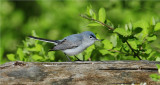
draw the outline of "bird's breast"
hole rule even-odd
[[[84,50],[85,50],[85,47],[82,46],[78,46],[78,47],[71,49],[69,49],[63,50],[64,53],[70,56],[72,56],[76,55],[80,53]]]
[[[85,50],[85,49],[94,43],[95,42],[91,42],[89,43],[83,43],[79,46],[75,48],[63,50],[64,53],[70,56],[73,56],[78,54]]]

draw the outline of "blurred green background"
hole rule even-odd
[[[104,29],[104,27],[91,27],[87,26],[88,22],[88,21],[79,16],[81,14],[85,14],[87,7],[87,6],[92,5],[93,8],[95,12],[99,12],[97,11],[102,7],[104,7],[106,11],[106,18],[110,20],[115,26],[122,25],[122,26],[131,21],[134,22],[141,20],[150,21],[154,16],[155,20],[160,18],[160,1],[156,0],[128,0],[130,1],[122,0],[99,0],[101,1],[95,0],[42,0],[35,0],[31,1],[31,0],[27,1],[11,0],[0,0],[0,39],[1,43],[0,48],[0,58],[1,63],[7,62],[8,60],[6,56],[10,53],[16,53],[17,48],[23,46],[22,42],[27,36],[31,35],[33,29],[39,37],[55,40],[62,39],[62,38],[71,34],[78,33],[85,31],[91,31],[100,35],[102,39],[108,38],[108,34],[107,29]],[[155,47],[160,45],[160,42],[158,38],[158,41],[154,42],[153,47],[159,51],[160,51],[160,49]],[[53,45],[49,44],[45,44],[45,50],[48,51]],[[58,57],[64,56],[61,52],[57,52]],[[159,37],[160,33],[157,33]]]

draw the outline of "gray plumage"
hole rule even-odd
[[[75,34],[68,36],[61,40],[51,40],[40,38],[35,37],[31,36],[28,37],[31,38],[36,39],[38,40],[47,42],[52,43],[56,44],[55,45],[53,49],[52,49],[53,51],[60,50],[64,52],[66,54],[70,56],[76,55],[80,53],[95,42],[96,41],[98,40],[94,34],[95,33],[93,33],[89,31],[87,31],[77,34]]]

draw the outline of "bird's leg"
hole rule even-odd
[[[78,58],[79,57],[73,56],[76,57],[78,61],[82,61]]]
[[[64,53],[70,63],[71,61],[72,60],[68,57],[69,56]]]

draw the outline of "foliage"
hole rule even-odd
[[[102,41],[103,46],[98,46],[100,47],[95,49],[95,46],[93,45],[86,50],[84,55],[78,55],[80,56],[82,60],[82,56],[84,56],[85,59],[83,60],[87,60],[91,57],[91,53],[95,50],[99,51],[99,53],[104,57],[99,60],[103,60],[107,59],[108,56],[113,58],[115,60],[132,59],[136,60],[140,59],[139,60],[145,59],[143,60],[155,60],[159,58],[160,57],[155,57],[156,55],[158,56],[158,52],[154,50],[153,51],[149,44],[157,39],[155,32],[158,31],[157,28],[159,25],[158,21],[151,21],[155,23],[156,24],[148,24],[148,22],[144,21],[139,21],[135,23],[131,22],[128,24],[126,24],[124,28],[122,27],[112,28],[114,27],[112,23],[110,22],[109,21],[110,25],[106,22],[111,20],[107,20],[105,15],[106,15],[104,8],[100,8],[99,13],[99,18],[97,21],[96,15],[97,14],[92,11],[94,9],[89,9],[89,7],[87,8],[88,14],[86,15],[81,15],[82,17],[87,19],[91,21],[91,23],[97,23],[102,25],[109,29],[112,34],[109,41],[107,38]],[[19,56],[19,60],[24,61],[47,61],[54,60],[54,58],[52,58],[50,53],[49,51],[49,55],[44,55],[46,54],[44,50],[42,45],[38,44],[38,41],[35,42],[31,41],[32,43],[26,40],[26,43],[24,40],[24,47],[23,49],[19,48],[18,47],[17,54]],[[13,54],[8,54],[7,56],[9,60],[13,61],[17,59],[14,59],[15,55]],[[35,47],[30,48],[29,44],[33,45],[31,44],[35,43],[34,45]],[[31,53],[30,51],[36,52],[40,52],[37,54]],[[36,36],[34,31],[32,35]],[[23,50],[27,51],[24,54]],[[96,24],[92,26],[97,26],[97,24]],[[28,53],[30,55],[25,55]],[[52,56],[54,57],[54,52]],[[97,36],[99,36],[98,33]],[[27,57],[31,56],[30,57],[30,58]],[[129,58],[132,57],[134,58]],[[156,31],[155,29],[156,27]]]
[[[89,21],[93,24],[88,26],[99,26],[99,24],[100,24],[106,28],[112,33],[109,40],[106,39],[102,41],[103,45],[99,51],[103,56],[103,58],[110,57],[114,57],[115,59],[113,60],[121,60],[126,59],[130,59],[132,58],[129,57],[133,57],[132,60],[134,59],[135,60],[158,60],[160,56],[158,51],[152,49],[151,45],[152,44],[150,43],[158,39],[157,38],[156,32],[160,29],[159,26],[160,21],[153,18],[151,19],[150,23],[146,21],[142,20],[140,20],[136,22],[130,22],[127,24],[125,24],[125,27],[118,27],[112,28],[114,27],[113,23],[111,23],[109,19],[106,19],[106,13],[104,9],[105,8],[100,8],[99,11],[98,15],[99,19],[97,19],[94,17],[97,16],[96,13],[92,12],[92,13],[88,12],[88,13],[84,15],[80,15],[84,18],[89,20]],[[93,10],[92,7],[88,8],[88,10]],[[92,16],[93,13],[95,16]],[[110,22],[107,22],[108,21]]]
[[[17,50],[16,54],[7,54],[8,59],[11,61],[15,61],[17,60],[29,62],[35,62],[39,61],[43,62],[44,61],[48,62],[55,61],[55,55],[54,57],[55,52],[47,52],[45,51],[43,46],[37,42],[39,41],[37,40],[26,38],[25,42],[24,40],[23,43],[23,47],[19,47]],[[33,36],[37,36],[35,32],[36,31],[32,31],[32,34]]]
[[[158,68],[158,72],[159,74],[152,74],[149,76],[153,79],[152,80],[156,81],[160,81],[160,66],[159,64],[156,64],[157,68]]]
[[[160,61],[160,43],[159,34],[160,29],[159,24],[160,24],[159,19],[160,14],[159,10],[160,2],[158,1],[143,1],[139,0],[123,1],[116,0],[96,1],[90,1],[85,0],[81,1],[78,0],[74,1],[65,0],[61,1],[50,0],[46,1],[42,0],[28,1],[18,1],[0,0],[0,33],[1,31],[0,40],[0,64],[10,61],[20,60],[27,61],[65,61],[66,59],[62,53],[58,51],[54,53],[55,52],[47,52],[54,45],[42,42],[36,41],[26,38],[29,35],[31,35],[32,30],[35,30],[37,34],[41,37],[54,40],[60,39],[71,34],[78,33],[84,31],[91,31],[97,35],[95,36],[99,36],[99,39],[105,39],[101,42],[97,42],[86,50],[84,53],[77,55],[81,60],[96,60],[94,61],[103,60],[138,60],[136,54],[138,53],[141,59]],[[84,11],[89,19],[93,18],[97,21],[92,20],[89,21],[79,17],[79,14],[84,13]],[[128,42],[135,51],[135,53],[129,48],[125,40],[129,41]],[[72,58],[74,61],[75,59],[73,56]],[[137,58],[133,58],[134,55]]]

